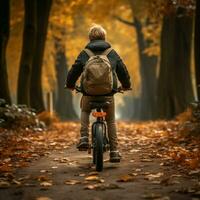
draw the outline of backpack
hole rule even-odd
[[[112,48],[107,48],[103,53],[99,55],[95,55],[92,51],[88,49],[84,49],[84,51],[88,54],[89,58],[85,65],[83,69],[83,72],[81,80],[83,90],[86,94],[91,95],[105,95],[111,93],[113,88],[113,76],[112,67],[107,55],[111,52]]]

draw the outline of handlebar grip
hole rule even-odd
[[[76,92],[80,92],[81,93],[82,92],[81,87],[77,86],[75,86],[75,88]]]
[[[117,92],[122,93],[125,91],[128,91],[133,89],[131,88],[124,88],[121,86],[117,88]]]

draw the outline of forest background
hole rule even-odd
[[[199,99],[200,72],[199,29],[199,1],[189,0],[133,0],[113,0],[105,2],[100,0],[34,0],[15,0],[7,1],[1,0],[0,5],[0,30],[1,40],[0,47],[1,51],[0,64],[0,98],[5,99],[8,103],[23,104],[35,109],[39,113],[47,109],[46,95],[53,92],[54,110],[61,119],[77,119],[79,111],[79,98],[70,92],[64,89],[65,80],[69,69],[80,52],[88,42],[88,30],[93,23],[101,24],[107,31],[107,39],[123,59],[131,76],[133,91],[125,95],[117,95],[117,118],[123,119],[140,120],[170,119],[183,112],[189,107],[190,103]]]

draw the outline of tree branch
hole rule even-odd
[[[114,15],[113,17],[119,21],[127,25],[131,26],[135,26],[134,22],[129,21],[122,18],[118,16]]]

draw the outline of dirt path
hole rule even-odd
[[[119,135],[120,146],[123,158],[120,164],[108,163],[108,153],[105,154],[104,171],[100,173],[96,173],[94,167],[91,163],[91,155],[84,152],[78,152],[73,144],[67,149],[50,150],[44,157],[32,162],[28,167],[18,169],[15,175],[16,182],[12,186],[5,189],[0,189],[0,199],[3,200],[65,200],[113,200],[137,200],[146,199],[169,200],[196,200],[200,199],[200,174],[198,169],[192,170],[187,170],[181,165],[175,164],[168,158],[164,154],[163,146],[156,149],[157,145],[158,139],[154,138],[152,140],[152,135],[148,138],[138,132],[133,135],[131,140],[128,136],[129,142],[126,142],[123,135]],[[163,158],[161,155],[163,150]]]
[[[0,199],[13,200],[29,200],[36,199],[40,197],[47,197],[54,200],[75,199],[95,200],[112,199],[161,199],[165,200],[172,199],[177,200],[198,199],[191,196],[184,188],[190,188],[196,184],[196,180],[169,166],[160,166],[161,161],[157,159],[153,159],[152,161],[141,162],[140,157],[145,154],[145,151],[141,152],[139,156],[137,152],[130,155],[124,155],[121,164],[112,164],[105,160],[104,171],[98,174],[90,173],[95,171],[93,166],[91,164],[91,156],[86,153],[76,151],[75,147],[72,147],[64,152],[54,152],[50,155],[42,158],[38,161],[32,163],[31,166],[22,170],[18,171],[17,176],[25,179],[24,186],[19,186],[13,187],[0,191]],[[157,179],[164,175],[161,174],[166,174],[166,179],[164,178],[161,182]],[[65,185],[66,180],[70,181],[76,185]],[[89,176],[94,181],[88,181],[84,180]],[[72,180],[80,181],[80,183],[75,184]],[[167,183],[169,176],[171,183]],[[134,160],[130,160],[130,158],[134,158]],[[119,181],[126,181],[124,182],[117,182]]]

